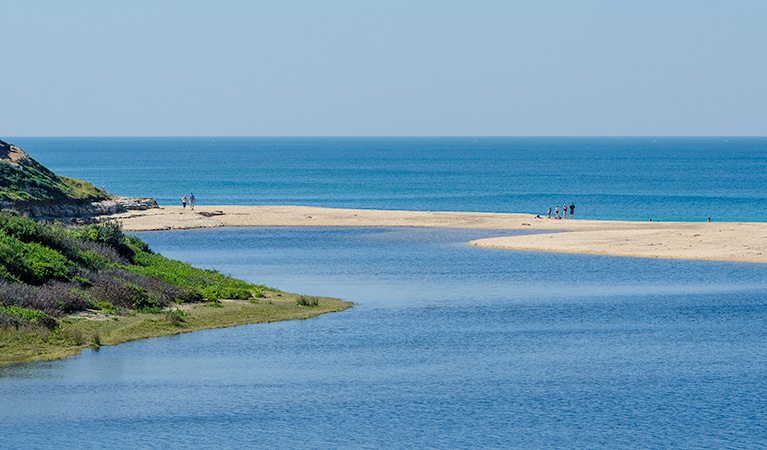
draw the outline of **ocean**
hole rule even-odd
[[[577,218],[600,219],[687,221],[767,221],[767,138],[659,137],[494,138],[490,137],[396,138],[35,138],[4,138],[28,152],[32,157],[59,174],[87,180],[117,195],[155,198],[161,205],[180,204],[181,195],[194,193],[199,204],[271,204],[376,209],[545,213],[549,207],[575,203]]]

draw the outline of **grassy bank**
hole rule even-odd
[[[109,194],[88,182],[72,178],[57,175],[36,161],[19,148],[0,140],[0,201],[16,201],[20,202],[31,201],[58,200],[102,200],[110,198]]]
[[[310,298],[307,303],[306,297],[270,290],[263,298],[248,300],[224,300],[214,303],[201,303],[176,306],[160,313],[139,313],[122,315],[108,314],[95,310],[82,312],[59,320],[60,325],[52,330],[31,323],[18,329],[0,329],[0,366],[13,363],[64,358],[78,354],[85,348],[98,348],[105,345],[114,345],[139,339],[184,333],[198,330],[230,327],[239,325],[311,318],[326,313],[341,311],[350,307],[351,303],[329,298]],[[315,306],[312,300],[318,301]]]
[[[348,308],[352,304],[338,300],[299,296],[228,277],[216,271],[199,269],[154,253],[139,239],[124,235],[116,222],[104,222],[83,227],[71,228],[29,220],[10,212],[1,212],[0,217],[0,364],[66,357],[78,353],[84,348],[115,344],[144,338],[253,323],[307,318]]]

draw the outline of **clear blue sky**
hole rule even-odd
[[[397,0],[153,1],[71,1],[0,0],[3,31],[0,41],[0,136],[239,136],[602,135],[767,135],[767,1],[596,0],[457,1]]]

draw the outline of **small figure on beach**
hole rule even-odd
[[[190,193],[189,200],[190,206],[193,211],[194,209],[195,201],[195,197],[193,193]]]
[[[555,219],[561,219],[559,211],[559,207],[557,206],[555,206]]]
[[[573,219],[574,215],[575,207],[573,202],[572,201],[569,208],[570,210],[570,219]]]
[[[184,194],[182,198],[182,208],[185,209],[187,202],[187,196]]]
[[[564,219],[567,219],[568,211],[567,203],[565,201],[563,204],[563,214],[562,214]]]
[[[547,218],[550,219],[551,219],[552,210],[551,206],[548,210],[547,214]]]

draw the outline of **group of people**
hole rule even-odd
[[[182,206],[185,210],[187,203],[188,201],[192,210],[194,209],[195,201],[195,197],[193,193],[190,193],[189,198],[185,195],[183,195],[182,200]]]
[[[569,217],[570,219],[574,218],[575,205],[571,201],[569,208],[565,201],[562,207],[562,212],[561,216],[558,204],[554,208],[555,219],[568,219],[568,208],[569,210]],[[552,218],[552,208],[548,208],[547,218]]]

